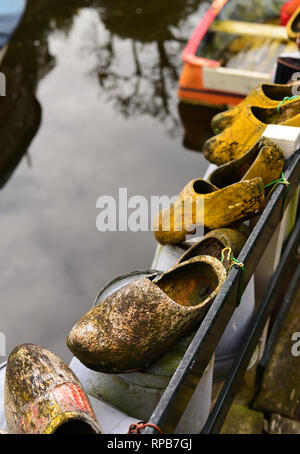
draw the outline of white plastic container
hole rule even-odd
[[[156,407],[180,361],[182,354],[178,354],[184,343],[177,344],[177,348],[163,358],[145,372],[139,372],[135,373],[114,375],[110,374],[104,374],[87,369],[76,357],[72,359],[70,366],[81,382],[86,392],[97,399],[102,399],[125,413],[129,413],[133,415],[134,421],[148,421]],[[209,415],[211,404],[213,362],[212,360],[198,384],[191,399],[174,432],[180,434],[192,434],[199,433],[203,427]]]

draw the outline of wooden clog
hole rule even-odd
[[[92,309],[77,322],[70,332],[67,341],[67,345],[76,357],[88,368],[105,373],[127,373],[147,368],[153,362],[168,352],[178,339],[191,331],[203,318],[224,282],[226,277],[226,271],[223,265],[216,258],[208,256],[200,256],[178,265],[162,275],[157,281],[153,282],[148,278],[140,278],[127,285],[108,297]]]
[[[234,223],[248,218],[257,213],[263,208],[265,191],[263,182],[261,178],[255,178],[236,183],[221,189],[202,179],[196,179],[189,182],[184,188],[175,202],[168,208],[160,212],[154,220],[154,233],[157,241],[161,244],[173,244],[183,242],[186,238],[186,234],[192,234],[196,226],[202,225],[210,229],[214,229],[228,226]]]
[[[10,355],[7,364],[5,382],[5,407],[6,419],[9,433],[18,434],[50,434],[54,433],[61,434],[79,433],[86,434],[101,433],[101,429],[97,421],[88,399],[77,378],[65,363],[55,355],[42,347],[31,344],[24,344],[15,348]]]
[[[181,263],[200,255],[208,255],[216,258],[221,261],[222,257],[222,252],[225,248],[229,248],[227,253],[223,254],[223,264],[226,270],[229,271],[231,264],[231,260],[233,257],[237,258],[241,251],[248,237],[240,230],[231,228],[223,228],[217,229],[211,231],[202,237],[200,241],[191,246],[182,256],[177,263]]]
[[[275,108],[265,108],[248,106],[242,109],[231,126],[227,128],[219,134],[206,141],[203,150],[205,156],[210,162],[221,165],[233,160],[241,158],[261,137],[268,124],[278,124],[288,126],[300,127],[300,98],[284,101]]]
[[[293,96],[293,88],[295,87],[295,83],[291,84],[262,84],[252,90],[248,96],[239,104],[235,107],[226,111],[219,113],[212,118],[211,127],[214,133],[218,134],[228,127],[231,126],[239,114],[241,110],[248,106],[271,107],[277,107],[278,105],[284,98]]]
[[[263,138],[256,143],[245,155],[240,158],[224,164],[213,171],[208,177],[208,181],[220,189],[240,181],[247,180],[257,177],[261,177],[265,186],[276,180],[280,177],[283,170],[284,162],[284,155],[282,151],[275,143],[268,139]]]

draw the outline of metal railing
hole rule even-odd
[[[233,267],[222,288],[200,326],[195,336],[151,417],[149,422],[156,425],[162,429],[164,433],[172,433],[176,426],[209,362],[236,307],[242,270],[237,267]],[[276,295],[281,278],[285,274],[300,239],[300,220],[299,217],[287,244],[281,256],[279,264],[270,281],[264,297],[256,311],[243,344],[207,421],[201,433],[215,433],[220,430],[248,365],[256,345],[274,305]],[[280,222],[284,212],[283,207],[289,203],[299,184],[300,174],[300,149],[288,160],[285,171],[285,177],[289,182],[289,186],[279,185],[275,188],[266,206],[240,254],[238,260],[244,264],[245,270],[245,287],[254,273],[273,234]],[[148,427],[142,431],[146,434],[156,434],[155,429]],[[271,347],[270,342],[277,337],[274,333],[270,336],[266,351],[270,351]],[[279,320],[274,329],[279,330]],[[292,283],[295,290],[296,285]]]

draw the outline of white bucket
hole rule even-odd
[[[104,400],[125,413],[132,414],[135,420],[144,421],[148,421],[160,400],[172,376],[176,369],[175,364],[179,364],[181,357],[174,358],[174,367],[169,367],[172,364],[171,355],[169,354],[145,372],[115,375],[109,374],[104,374],[87,369],[77,358],[73,358],[70,364],[71,368],[81,382],[86,392],[97,399],[104,399]],[[213,362],[212,360],[198,384],[189,403],[178,424],[174,432],[180,434],[195,434],[200,432],[204,425],[209,415],[211,404]],[[170,373],[170,375],[158,375],[161,374]],[[162,366],[165,360],[165,368]]]

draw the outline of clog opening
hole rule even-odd
[[[225,247],[223,243],[216,238],[207,238],[200,242],[200,243],[189,250],[185,254],[180,262],[186,261],[192,258],[202,255],[207,255],[215,257],[221,260],[221,255],[222,251]]]
[[[217,287],[219,282],[217,273],[210,264],[203,262],[193,262],[182,267],[180,267],[162,277],[157,283],[161,290],[169,296],[173,301],[182,306],[196,306],[202,303]]]
[[[300,99],[291,101],[281,105],[280,108],[280,112],[278,113],[277,109],[271,108],[267,109],[258,107],[252,107],[251,109],[254,116],[260,121],[266,124],[277,124],[282,123],[289,120],[296,115],[300,114]]]
[[[193,187],[194,191],[198,194],[206,194],[214,192],[215,189],[207,182],[203,180],[197,180],[193,183]]]
[[[292,92],[290,87],[288,85],[281,87],[282,86],[274,87],[268,84],[264,85],[263,83],[262,88],[262,90],[265,96],[275,101],[282,101],[284,97],[288,96],[292,96]]]
[[[98,433],[96,431],[91,425],[84,421],[75,419],[72,419],[62,424],[55,430],[54,434],[56,435],[77,434],[94,434]]]
[[[248,162],[245,158],[244,161],[237,165],[234,163],[230,165],[226,165],[222,168],[217,169],[212,176],[211,181],[214,185],[221,189],[233,184],[240,182],[243,178],[249,169],[253,162],[257,156],[258,152],[255,155],[254,152]]]

